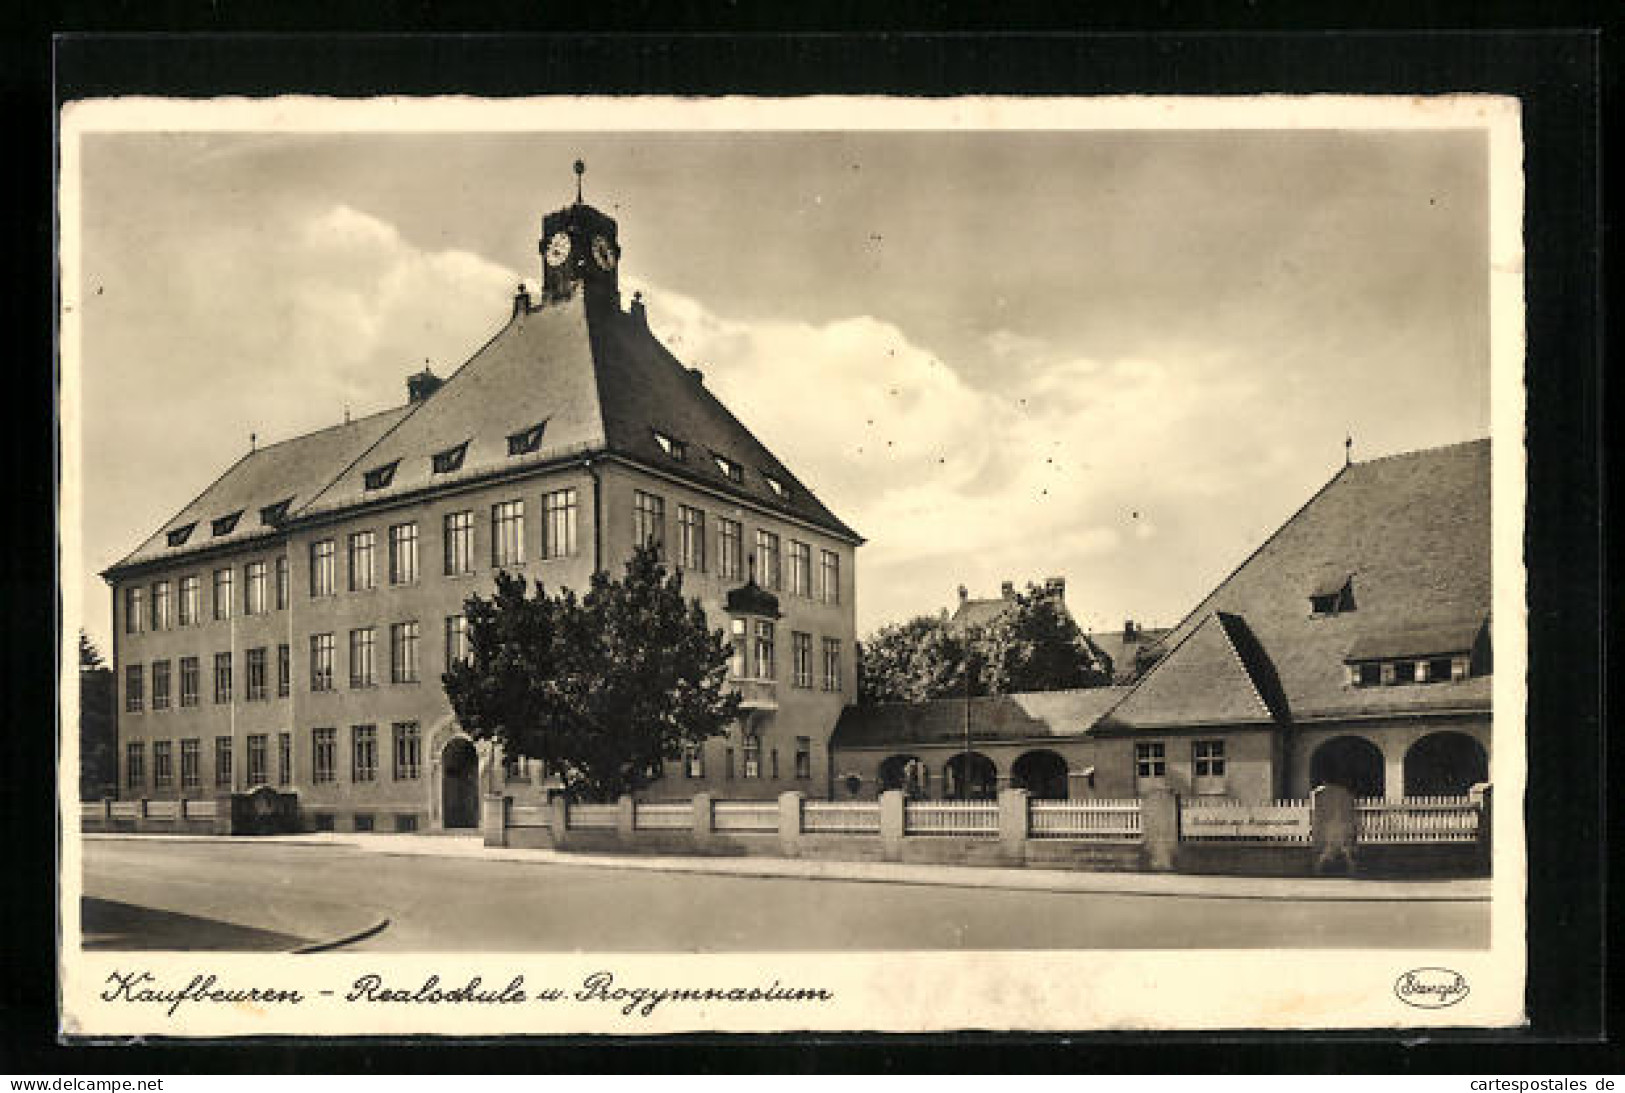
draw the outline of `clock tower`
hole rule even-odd
[[[618,266],[620,255],[616,221],[581,201],[580,180],[585,168],[579,159],[574,165],[577,178],[577,197],[574,204],[544,216],[539,247],[542,260],[542,303],[556,302],[572,298],[580,291],[590,305],[606,301],[619,307]]]

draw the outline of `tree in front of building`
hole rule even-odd
[[[964,634],[953,632],[945,619],[924,615],[903,622],[885,625],[858,646],[858,703],[916,702],[949,696],[966,695],[967,647]],[[986,694],[978,672],[969,679],[972,695]]]
[[[79,728],[80,760],[79,776],[81,799],[88,800],[116,794],[116,725],[114,713],[115,691],[113,672],[105,663],[100,652],[82,629],[79,634]]]
[[[539,760],[560,777],[568,795],[575,800],[609,800],[647,785],[690,747],[721,733],[738,717],[740,696],[725,689],[730,650],[722,631],[711,631],[699,601],[683,599],[681,573],[667,573],[652,550],[638,549],[619,580],[598,572],[583,597],[568,589],[549,594],[538,580],[532,592],[522,578],[499,572],[492,597],[472,596],[465,602],[469,655],[442,675],[444,688],[460,724],[473,738],[497,741],[506,756]]]

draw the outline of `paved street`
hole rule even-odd
[[[1488,944],[1490,904],[1455,900],[1215,898],[1180,894],[1026,891],[845,880],[708,875],[458,856],[400,856],[347,845],[89,838],[85,844],[85,935],[88,949],[289,949],[351,936],[389,919],[388,927],[347,948],[396,951],[694,951],[1252,947],[1480,947]]]

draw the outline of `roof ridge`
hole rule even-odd
[[[1464,448],[1481,444],[1489,444],[1493,438],[1485,436],[1466,440],[1452,442],[1423,448],[1394,452],[1362,460],[1353,461],[1352,466],[1362,467],[1399,459],[1440,453],[1455,448]]]
[[[407,405],[398,405],[373,412],[359,417],[325,426],[323,426],[254,448],[248,454],[253,455],[314,437],[320,434],[357,425],[387,414],[407,409]]]

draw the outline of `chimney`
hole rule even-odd
[[[1045,580],[1045,592],[1047,597],[1064,602],[1066,581],[1064,577],[1050,577]]]
[[[703,384],[704,379],[704,375],[703,371],[696,367],[689,367],[688,372],[692,379],[697,383]]]
[[[958,596],[960,604],[962,605],[966,603],[968,599],[968,590],[966,586],[962,584],[958,587]]]
[[[531,298],[525,284],[521,282],[518,286],[513,301],[513,308],[511,318],[527,315],[531,308]]]
[[[415,404],[424,401],[443,385],[444,381],[427,368],[420,372],[407,377],[407,385],[410,404]]]
[[[1124,623],[1123,632],[1123,640],[1125,644],[1136,642],[1139,636],[1135,621],[1131,619],[1127,619]]]
[[[1001,597],[1006,600],[1011,600],[1015,598],[1015,589],[1013,581],[1004,581],[1001,585]]]

